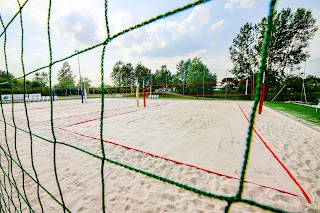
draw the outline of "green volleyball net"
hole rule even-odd
[[[0,212],[19,212],[26,211],[35,212],[34,205],[39,205],[42,212],[46,209],[46,205],[43,201],[44,194],[52,199],[52,201],[58,204],[63,212],[70,212],[71,210],[65,202],[64,195],[61,189],[61,177],[58,172],[57,155],[57,146],[63,146],[67,149],[83,152],[85,154],[100,161],[101,175],[100,179],[101,185],[101,211],[106,213],[105,184],[106,186],[105,171],[106,165],[112,164],[135,172],[197,194],[227,202],[224,211],[228,212],[233,204],[238,203],[242,203],[258,207],[262,209],[277,212],[284,212],[283,210],[242,197],[249,158],[254,123],[259,100],[263,74],[266,69],[266,60],[268,56],[267,50],[269,45],[272,28],[273,13],[275,9],[276,0],[271,0],[270,4],[267,27],[265,32],[258,77],[255,87],[254,102],[250,118],[250,124],[248,129],[242,166],[237,192],[233,195],[229,196],[221,195],[199,189],[144,170],[127,165],[120,161],[108,158],[105,152],[104,138],[103,134],[104,130],[104,115],[105,111],[108,107],[104,105],[104,98],[107,93],[104,81],[106,48],[111,42],[119,37],[139,28],[197,6],[208,2],[208,0],[198,0],[178,8],[156,16],[148,20],[143,21],[117,33],[111,35],[109,30],[108,13],[108,3],[106,0],[104,5],[105,17],[105,28],[107,35],[103,41],[87,48],[78,51],[66,57],[57,60],[53,60],[52,53],[51,36],[52,32],[50,27],[52,20],[51,9],[55,2],[50,0],[47,13],[47,43],[49,60],[47,65],[31,70],[26,70],[24,64],[25,56],[23,51],[27,41],[24,40],[24,33],[23,10],[33,0],[27,0],[22,4],[19,3],[19,9],[6,24],[0,17],[2,29],[0,32],[0,38],[4,40],[4,45],[0,48],[4,55],[5,72],[7,73],[7,80],[0,85],[0,93],[2,94],[3,85],[9,85],[12,97],[10,102],[11,114],[6,116],[3,100],[1,99],[2,126],[0,132],[4,139],[0,145],[0,156],[1,160],[0,169]],[[56,129],[53,105],[53,98],[50,99],[50,113],[51,137],[47,138],[30,128],[30,113],[27,106],[25,96],[27,95],[26,86],[26,77],[39,71],[45,69],[49,70],[50,94],[52,95],[53,90],[52,75],[52,68],[55,64],[97,48],[102,48],[101,54],[100,77],[101,110],[100,111],[100,136],[98,139],[100,142],[100,153],[95,153],[73,145],[67,142],[61,142],[56,139]],[[53,164],[53,172],[57,190],[47,189],[38,177],[39,170],[36,165],[39,163],[34,160],[34,149],[36,149],[34,141],[40,141],[48,146],[52,146],[52,158],[49,159]],[[9,73],[8,58],[9,52],[7,47],[8,31],[18,21],[21,29],[21,38],[20,42],[21,54],[20,53],[22,75],[15,79],[10,78]],[[24,85],[23,96],[24,119],[27,124],[27,128],[22,128],[15,120],[15,108],[13,80],[22,80]],[[21,140],[20,132],[27,134],[30,148],[30,154],[31,168],[25,168],[21,154],[19,147],[19,140]],[[29,183],[28,180],[34,182],[36,186],[34,190],[37,195],[35,200],[28,197],[26,192],[26,188]],[[130,88],[107,88],[110,90],[127,90],[127,93]],[[8,132],[12,132],[13,137],[7,137]]]

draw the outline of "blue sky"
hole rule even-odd
[[[125,62],[130,62],[135,65],[140,61],[154,72],[164,63],[174,74],[176,65],[180,60],[199,56],[212,72],[217,73],[219,81],[226,76],[226,71],[232,67],[229,57],[228,49],[241,26],[247,22],[257,22],[268,13],[268,0],[216,0],[191,9],[120,36],[108,45],[105,60],[105,81],[110,84],[110,74],[116,61],[121,59]],[[57,60],[72,54],[76,50],[81,50],[103,41],[106,36],[104,20],[104,0],[72,0],[64,1],[52,0],[51,23],[50,22],[53,60]],[[49,63],[49,57],[46,24],[47,20],[48,2],[41,0],[29,0],[23,11],[24,35],[24,60],[26,73]],[[109,0],[108,9],[110,31],[111,35],[116,33],[132,25],[190,2],[186,0],[160,0],[156,1],[140,0]],[[16,76],[22,76],[20,56],[20,41],[21,37],[20,20],[16,19],[7,30],[7,50],[9,71]],[[91,79],[93,85],[98,85],[100,77],[100,61],[102,47],[80,54],[81,74]],[[310,8],[320,24],[320,0],[280,0],[276,8],[290,7],[294,10],[298,7]],[[0,0],[0,14],[6,24],[18,8],[15,0]],[[315,36],[308,49],[311,55],[310,59],[320,58],[320,32]],[[75,75],[79,78],[77,56],[68,60]],[[0,39],[0,69],[5,70],[3,51],[4,35]],[[62,67],[62,62],[53,66],[53,79],[55,84],[58,70]],[[4,31],[0,26],[0,32]]]

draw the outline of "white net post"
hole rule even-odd
[[[245,95],[249,94],[248,93],[248,80],[247,78],[246,82]]]

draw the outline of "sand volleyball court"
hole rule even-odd
[[[106,158],[143,171],[214,194],[233,196],[237,192],[242,163],[248,124],[246,117],[250,115],[252,102],[240,101],[174,100],[148,100],[147,107],[136,107],[135,99],[105,99],[103,135]],[[80,100],[54,101],[53,115],[54,119],[53,129],[55,133],[53,137],[50,120],[50,106],[49,102],[27,103],[29,123],[32,134],[30,139],[25,111],[22,103],[14,104],[14,122],[12,116],[11,105],[3,105],[4,116],[9,126],[1,122],[1,129],[5,130],[0,133],[2,150],[1,157],[1,164],[4,171],[9,171],[10,177],[3,177],[10,188],[9,181],[15,179],[23,210],[28,211],[28,202],[35,212],[41,211],[37,195],[35,168],[40,185],[40,198],[45,212],[62,212],[61,201],[54,173],[53,154],[53,144],[49,142],[55,138],[58,142],[56,155],[57,165],[57,174],[65,205],[71,212],[101,212],[102,201],[101,188],[101,160],[94,156],[101,156],[100,127],[101,99],[89,99],[87,104],[81,104]],[[244,197],[263,204],[295,212],[317,212],[320,208],[320,162],[320,132],[265,107],[263,114],[257,118],[244,191]],[[227,202],[205,197],[119,166],[106,162],[104,170],[105,176],[105,195],[107,212],[222,212]],[[233,204],[230,212],[262,212],[261,209],[242,204]],[[8,202],[18,202],[17,190],[13,186],[12,193],[12,201],[4,200]],[[10,167],[11,161],[5,157],[3,150],[12,155],[14,160],[11,174]],[[34,168],[31,162],[31,138],[33,145],[33,154]],[[17,165],[20,161],[25,170],[23,176],[21,170]],[[14,123],[18,127],[15,135]],[[21,199],[26,195],[27,201]]]

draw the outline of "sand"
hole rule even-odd
[[[240,108],[248,115],[251,110],[252,102],[238,101],[162,100],[148,100],[146,108],[136,107],[135,99],[105,99],[103,134],[106,157],[126,165],[142,170],[215,194],[233,196],[237,191],[243,158],[248,123]],[[258,115],[255,128],[258,133],[305,191],[311,201],[311,205],[297,185],[265,146],[256,134],[253,138],[246,180],[253,183],[245,183],[243,197],[264,204],[294,212],[320,212],[320,132],[277,112],[265,107],[262,115]],[[222,212],[227,202],[205,197],[110,163],[104,163],[106,212]],[[102,201],[101,190],[101,160],[88,154],[62,144],[57,144],[57,173],[65,204],[71,212],[101,212]],[[58,101],[54,102],[54,131],[57,141],[67,143],[101,157],[100,132],[100,99],[89,99],[87,104],[81,104],[80,100]],[[61,202],[55,178],[53,163],[53,144],[32,135],[34,165],[41,185]],[[53,140],[51,128],[49,102],[27,103],[31,132],[46,139]],[[20,161],[27,172],[35,178],[31,162],[30,135],[18,130],[16,144]],[[41,211],[37,196],[36,183],[25,174],[25,190],[32,209],[36,212]],[[40,188],[40,196],[45,212],[62,212],[62,207],[47,194],[44,190]],[[15,121],[18,128],[28,130],[27,122],[23,104],[18,102],[15,106]],[[7,140],[12,157],[17,160],[14,142],[14,128],[7,125]],[[234,204],[229,212],[263,212],[261,209],[242,204]],[[13,175],[20,193],[23,194],[21,170],[13,163]],[[3,108],[6,121],[12,125],[11,104],[5,104]],[[8,181],[1,169],[0,180],[10,196],[11,190]],[[4,124],[0,122],[1,147],[7,151],[4,132]],[[2,150],[1,155],[1,165],[4,170],[8,171],[8,163]],[[19,201],[14,186],[12,192],[13,196],[12,200],[19,210]],[[28,211],[28,206],[22,201],[22,211]],[[8,197],[4,196],[5,202],[14,208]],[[6,196],[6,191],[1,187],[2,193]]]

